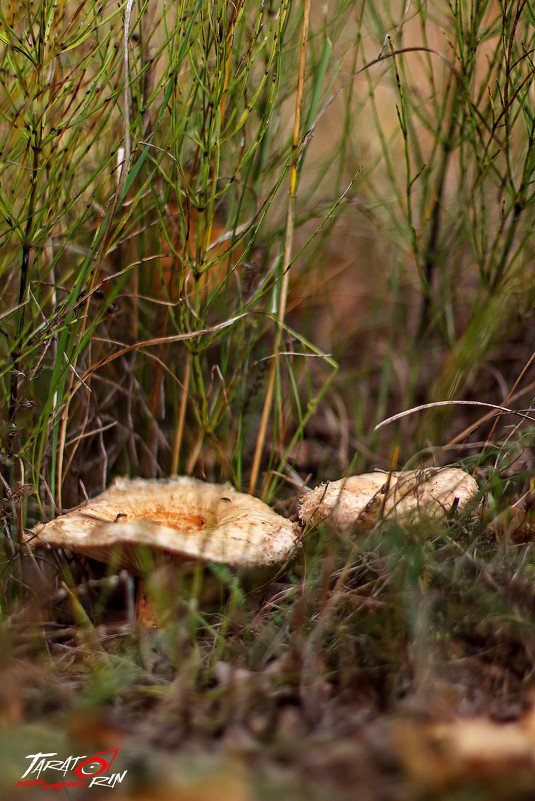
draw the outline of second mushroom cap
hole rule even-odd
[[[299,517],[303,522],[316,524],[324,521],[338,529],[359,528],[364,529],[374,524],[382,515],[395,519],[413,517],[419,514],[437,518],[456,508],[462,508],[479,489],[475,480],[465,471],[455,468],[431,468],[414,471],[401,471],[390,473],[372,473],[349,477],[320,485],[305,495],[299,511]]]

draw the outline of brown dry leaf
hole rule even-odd
[[[498,723],[484,717],[474,717],[446,722],[417,724],[405,721],[398,722],[393,728],[393,740],[408,776],[419,785],[438,789],[451,786],[465,781],[480,782],[491,782],[514,774],[520,780],[524,777],[535,779],[535,707],[523,718],[516,722]]]
[[[212,292],[221,286],[228,277],[229,263],[232,270],[236,269],[243,249],[233,244],[233,238],[225,226],[216,220],[212,220],[208,230],[208,220],[195,209],[191,208],[181,211],[177,203],[172,203],[167,206],[163,222],[167,231],[161,242],[161,253],[165,254],[171,243],[172,253],[160,256],[161,278],[153,283],[152,291],[154,296],[162,295],[162,286],[166,289],[165,296],[174,299],[179,297],[179,282],[177,276],[184,274],[182,291],[193,305],[195,293],[200,292],[201,298],[205,300],[209,290]],[[208,268],[201,268],[201,280],[194,281],[190,265],[196,265],[198,242],[203,256],[202,261],[209,264]],[[182,213],[188,222],[188,236],[186,244],[181,241],[180,233]],[[179,264],[181,269],[176,269]]]
[[[420,514],[430,517],[440,517],[457,508],[462,508],[478,491],[477,482],[464,471],[455,468],[433,469],[394,472],[389,474],[375,473],[347,477],[338,481],[325,483],[305,495],[299,513],[301,521],[316,524],[324,521],[341,530],[357,526],[364,530],[375,524],[380,517],[413,518]]]
[[[489,519],[489,529],[498,536],[510,538],[513,542],[517,543],[532,542],[535,538],[535,510],[533,506],[525,508],[519,508],[512,506],[502,511],[496,516]]]
[[[151,554],[159,552],[180,560],[198,560],[247,567],[271,565],[283,561],[292,555],[298,544],[298,531],[292,523],[274,512],[259,499],[236,491],[229,485],[210,484],[190,477],[176,477],[162,480],[117,479],[112,487],[94,499],[46,524],[37,525],[26,541],[33,548],[46,544],[58,548],[70,548],[100,561],[112,562],[137,572],[143,572],[146,563],[142,552],[149,550]]]

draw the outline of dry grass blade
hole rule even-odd
[[[495,404],[480,401],[462,400],[450,400],[446,401],[437,401],[430,403],[417,406],[392,416],[382,421],[374,427],[376,431],[383,427],[407,416],[429,409],[447,406],[477,406],[495,409],[499,412],[518,416],[524,419],[535,422],[535,418],[525,413]]]

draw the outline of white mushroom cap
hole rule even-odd
[[[413,519],[419,514],[435,518],[445,515],[454,508],[462,508],[479,489],[475,480],[463,470],[452,468],[433,468],[422,470],[364,474],[322,484],[305,495],[298,515],[303,522],[315,524],[325,521],[341,530],[353,527],[367,528],[382,517]]]
[[[45,544],[59,548],[69,548],[95,559],[142,572],[145,564],[142,551],[163,552],[181,560],[196,560],[248,567],[274,564],[290,557],[298,544],[298,534],[296,526],[270,509],[264,502],[250,495],[238,492],[229,485],[216,485],[185,476],[161,480],[117,479],[112,487],[92,500],[45,524],[36,525],[27,541],[33,548]]]

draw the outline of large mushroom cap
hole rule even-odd
[[[190,477],[174,477],[165,480],[117,479],[112,487],[92,500],[45,524],[36,525],[27,541],[34,548],[46,543],[53,547],[68,548],[100,561],[109,562],[141,573],[145,567],[142,551],[162,552],[180,559],[191,559],[247,567],[272,565],[291,556],[298,543],[297,529],[292,523],[274,512],[258,498],[236,491],[229,485],[210,484]]]
[[[323,484],[305,495],[299,511],[299,517],[304,522],[315,524],[324,521],[342,530],[354,527],[366,528],[375,523],[381,517],[412,519],[419,514],[434,518],[442,516],[455,508],[462,508],[479,489],[475,480],[463,470],[452,468],[437,469],[432,468],[423,470],[365,474]]]

